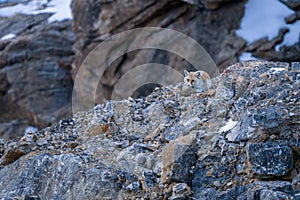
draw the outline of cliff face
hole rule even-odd
[[[72,3],[72,10],[74,18],[73,22],[74,32],[76,36],[76,41],[74,45],[75,55],[72,72],[74,78],[81,65],[81,64],[91,50],[101,42],[115,35],[131,29],[147,27],[158,27],[171,29],[183,33],[197,41],[208,53],[221,70],[237,61],[245,42],[234,33],[239,27],[240,22],[244,12],[244,2],[240,0],[202,0],[198,1],[190,0],[169,0],[165,1],[155,0],[129,1],[116,0],[112,1],[104,1],[98,0],[88,1],[74,0]],[[144,40],[139,40],[134,42],[139,49],[132,51],[128,51],[117,59],[107,68],[98,85],[97,102],[100,103],[110,98],[111,91],[116,83],[127,71],[143,64],[152,63],[158,63],[170,66],[175,69],[181,72],[187,68],[194,68],[184,58],[167,51],[160,50],[159,48],[153,49],[143,49]],[[106,47],[108,52],[112,52],[120,46],[126,46],[128,39],[118,39],[118,46]],[[95,66],[88,70],[92,72],[87,80],[93,79]],[[144,88],[149,93],[152,89]],[[86,90],[88,90],[90,86],[86,86]],[[82,85],[89,85],[86,82]]]
[[[9,141],[0,140],[1,169],[0,174],[0,198],[7,197],[21,199],[178,199],[291,199],[299,196],[300,189],[299,160],[300,147],[299,136],[300,122],[299,95],[300,67],[299,63],[253,62],[236,63],[214,79],[214,89],[207,92],[185,96],[177,92],[177,85],[157,89],[147,97],[140,99],[128,99],[120,101],[108,101],[84,113],[78,113],[74,117],[61,120],[59,124],[34,133],[29,133],[19,140]]]
[[[47,18],[51,16],[48,12],[36,15],[17,15],[11,18],[0,18],[0,38],[10,33],[14,33],[17,37],[6,40],[0,40],[0,113],[0,137],[3,138],[15,137],[23,134],[25,129],[30,125],[40,128],[44,128],[57,121],[67,114],[71,115],[70,106],[73,82],[70,73],[70,66],[72,61],[73,55],[72,47],[74,39],[71,26],[71,21],[57,22],[50,24],[47,23]]]

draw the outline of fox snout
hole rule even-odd
[[[191,84],[190,82],[189,87],[194,88],[194,84]]]

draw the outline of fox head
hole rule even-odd
[[[193,88],[197,86],[200,83],[198,82],[202,82],[204,81],[202,76],[202,72],[200,71],[193,72],[189,72],[186,70],[184,70],[184,82],[189,86]]]

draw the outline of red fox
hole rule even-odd
[[[198,70],[200,71],[190,72],[186,71],[188,70],[184,70],[184,80],[183,87],[182,89],[186,91],[188,90],[194,93],[199,93],[207,90],[211,88],[212,86],[211,78],[210,78],[209,74],[204,71]]]

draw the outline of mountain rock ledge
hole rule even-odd
[[[28,133],[18,140],[0,140],[0,199],[7,199],[166,199],[173,200],[196,199],[257,199],[272,200],[300,198],[300,139],[300,94],[299,90],[300,74],[300,63],[249,61],[230,66],[221,74],[213,79],[214,89],[202,93],[183,96],[178,93],[178,85],[159,88],[147,97],[136,99],[128,99],[120,101],[108,101],[86,112],[78,113],[71,118],[65,118],[55,125],[34,133]]]

